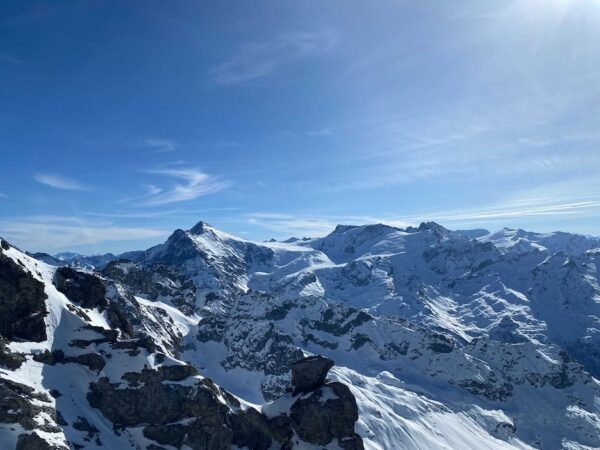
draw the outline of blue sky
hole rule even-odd
[[[338,223],[384,222],[401,226],[433,219],[453,229],[519,227],[543,231],[558,229],[600,235],[600,0],[436,1],[201,1],[0,2],[0,234],[25,249],[53,252],[68,249],[88,253],[136,249],[160,242],[175,228],[188,228],[201,219],[234,234],[254,239],[325,235]]]

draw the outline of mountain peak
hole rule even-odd
[[[346,225],[338,224],[335,228],[333,232],[334,233],[343,233],[352,229],[357,228],[357,226],[353,225]]]
[[[421,231],[430,230],[443,231],[447,231],[443,226],[433,221],[429,221],[427,222],[423,222],[419,225],[418,230]]]
[[[194,225],[189,231],[191,234],[196,235],[200,235],[204,233],[205,231],[205,227],[210,226],[210,225],[205,222],[201,221],[200,221]]]

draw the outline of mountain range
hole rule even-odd
[[[449,230],[432,221],[416,227],[398,228],[382,224],[356,226],[339,225],[325,238],[256,242],[237,237],[200,222],[189,230],[176,230],[162,245],[118,255],[97,255],[25,253],[2,239],[0,267],[0,448],[35,449],[173,449],[279,448],[334,449],[468,449],[499,448],[581,449],[600,448],[600,238],[567,233],[538,233],[521,230]],[[300,379],[308,377],[318,381],[305,388]]]

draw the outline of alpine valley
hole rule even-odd
[[[164,243],[142,251],[88,257],[71,253],[54,255],[26,253],[2,239],[0,251],[0,449],[263,449],[593,449],[600,445],[600,239],[561,232],[542,234],[513,229],[452,231],[432,222],[402,229],[381,224],[358,226],[339,225],[325,238],[254,242],[233,236],[200,222],[188,231],[176,230]]]

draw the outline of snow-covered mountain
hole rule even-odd
[[[543,234],[505,229],[493,234],[483,230],[450,231],[435,223],[401,229],[385,225],[339,226],[329,235],[318,239],[254,242],[235,237],[201,222],[188,231],[176,230],[163,245],[121,255],[84,256],[35,259],[2,241],[0,284],[0,385],[9,401],[0,404],[0,448],[25,448],[33,433],[51,445],[78,448],[314,448],[423,449],[511,448],[576,449],[600,448],[600,239],[564,233]],[[291,392],[290,367],[307,355],[322,355],[336,362],[328,381],[305,393]]]

